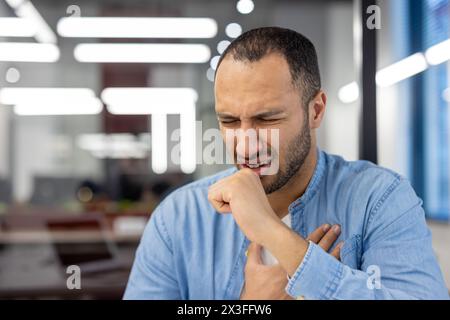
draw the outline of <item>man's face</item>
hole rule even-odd
[[[215,106],[220,128],[224,139],[226,138],[225,130],[235,130],[243,132],[249,129],[253,129],[257,132],[261,129],[266,129],[268,133],[265,139],[258,135],[257,143],[250,143],[249,139],[240,142],[241,137],[238,133],[236,139],[232,144],[233,159],[246,159],[245,163],[239,162],[235,165],[240,169],[250,166],[257,173],[261,173],[261,168],[270,166],[270,161],[278,160],[279,169],[274,175],[259,175],[266,193],[269,194],[283,187],[300,169],[311,148],[311,137],[308,116],[302,104],[302,97],[298,88],[293,85],[289,67],[285,59],[279,54],[270,54],[256,62],[236,61],[230,56],[223,60],[217,72],[215,84]],[[278,128],[279,142],[272,141],[270,131]],[[230,146],[229,140],[226,145]]]

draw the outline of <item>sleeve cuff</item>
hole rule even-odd
[[[313,242],[309,241],[308,249],[300,265],[294,274],[289,280],[286,289],[287,293],[295,298],[304,297],[308,299],[332,299],[333,295],[336,291],[341,279],[343,275],[343,264],[326,252],[319,246]]]

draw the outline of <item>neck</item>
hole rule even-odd
[[[312,146],[302,166],[294,176],[281,188],[275,192],[268,195],[268,198],[272,208],[279,217],[282,218],[288,214],[288,209],[289,205],[303,195],[314,173],[317,161],[317,150],[314,143]]]

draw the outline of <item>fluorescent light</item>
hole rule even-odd
[[[218,63],[220,59],[220,56],[215,56],[211,59],[210,64],[211,68],[214,70],[218,69],[217,68]]]
[[[357,82],[353,82],[349,84],[345,86],[344,86],[339,90],[338,95],[339,100],[344,103],[351,103],[356,101],[359,97],[359,88]]]
[[[31,20],[22,18],[8,17],[0,17],[0,37],[33,37],[36,33],[36,27]]]
[[[15,9],[19,7],[23,2],[25,0],[5,0],[6,2],[11,8]]]
[[[26,88],[24,87],[20,88],[17,87],[13,88],[6,88],[0,89],[0,103],[9,105],[22,104],[32,104],[38,101],[51,101],[66,102],[79,99],[87,100],[85,99],[95,98],[95,94],[93,90],[86,88]]]
[[[222,54],[231,43],[231,42],[227,40],[223,40],[219,42],[217,46],[217,50],[219,54]]]
[[[9,33],[24,33],[20,36],[34,36],[38,42],[45,43],[56,43],[57,39],[56,35],[49,26],[31,2],[27,0],[5,0],[8,4],[15,12],[18,17],[22,18],[28,22],[26,22],[27,26],[22,26],[18,28],[9,29]],[[30,28],[31,25],[33,29],[32,35],[30,30],[25,30]],[[13,36],[18,36],[20,35],[10,35]],[[2,29],[0,26],[0,30]]]
[[[151,119],[152,141],[155,143],[152,143],[152,169],[155,173],[159,174],[166,173],[168,165],[167,150],[167,142],[167,114],[152,114]]]
[[[117,111],[121,114],[147,114],[151,114],[156,111],[174,106],[177,108],[181,107],[187,103],[196,103],[198,96],[197,92],[191,88],[160,88],[138,87],[116,87],[112,88],[105,88],[101,94],[101,98],[106,105],[111,106],[118,106]],[[128,106],[124,109],[121,109],[125,106]]]
[[[5,43],[0,43],[0,61],[25,62],[54,62],[58,60],[60,55],[60,52],[57,46],[53,44],[35,43],[18,43],[9,42]]]
[[[114,88],[105,88],[101,94],[101,98],[106,105],[109,112],[118,115],[139,115],[168,114],[183,114],[192,111],[190,107],[194,106],[198,98],[197,92],[191,88],[156,88],[138,87],[136,88],[116,87]]]
[[[444,62],[450,59],[450,39],[449,39],[429,48],[425,53],[425,55],[421,53],[416,53],[377,72],[376,77],[377,85],[384,87],[392,85],[426,70],[428,67],[428,63],[431,65],[436,65]],[[357,84],[354,82],[341,88],[338,94],[340,100],[345,103],[349,103],[355,101],[359,95],[359,89]],[[450,88],[444,91],[443,96],[448,102],[446,97],[450,97]]]
[[[37,116],[60,115],[90,115],[99,114],[103,108],[102,102],[96,98],[91,98],[87,99],[81,99],[74,101],[69,100],[65,102],[61,101],[40,101],[32,103],[25,103],[27,104],[20,103],[14,106],[14,111],[17,115],[24,116]]]
[[[142,134],[139,138],[130,133],[108,134],[96,133],[98,134],[83,134],[77,137],[77,144],[80,149],[88,151],[95,157],[103,159],[104,158],[146,158],[150,149],[150,144],[147,142],[149,134]]]
[[[207,73],[206,71],[206,76],[209,81],[214,82],[215,78],[215,72],[212,68],[208,68]]]
[[[231,38],[237,38],[242,32],[242,28],[239,24],[235,23],[231,23],[226,26],[225,31],[226,35]]]
[[[80,44],[75,47],[74,54],[77,61],[82,62],[104,62],[127,63],[203,63],[208,61],[210,57],[210,50],[208,46],[203,44],[149,44],[143,43],[139,44],[105,43],[100,43],[96,44]]]
[[[237,3],[236,7],[239,13],[240,12],[242,14],[248,14],[252,12],[254,8],[254,4],[252,0],[239,0]]]
[[[14,105],[14,112],[18,115],[68,115],[97,114],[101,112],[103,108],[102,102],[95,97],[95,93],[90,89],[86,88],[4,88],[0,90],[0,103],[7,105]]]
[[[5,77],[5,80],[9,83],[17,83],[20,79],[20,72],[17,68],[11,67],[7,70]]]
[[[196,121],[195,104],[191,102],[191,105],[186,105],[180,113],[180,163],[181,171],[187,174],[193,173],[196,168]]]
[[[191,88],[105,88],[101,95],[103,101],[107,104],[107,108],[110,113],[117,114],[141,114],[152,115],[152,143],[153,149],[159,144],[167,143],[167,133],[162,131],[167,130],[167,114],[176,114],[180,116],[180,162],[181,170],[185,173],[192,173],[196,169],[195,112],[195,106],[198,96],[196,91]],[[167,169],[167,160],[163,163],[164,158],[158,159],[167,147],[161,145],[157,147],[158,152],[153,152],[152,161],[152,166],[155,172],[162,173]]]
[[[15,8],[15,12],[19,17],[24,18],[30,21],[30,23],[34,25],[36,29],[35,35],[34,36],[38,42],[45,43],[57,43],[57,37],[50,27],[43,18],[31,2],[25,0]]]
[[[428,66],[425,57],[422,53],[416,53],[377,72],[376,77],[376,81],[379,86],[384,87],[389,86],[408,78],[413,76],[427,69]]]
[[[437,65],[446,61],[450,60],[450,39],[447,40],[442,42],[429,48],[425,53],[428,63],[432,65]]]
[[[64,37],[106,38],[212,38],[216,36],[217,32],[217,24],[215,20],[210,18],[151,18],[129,17],[66,17],[60,19],[57,25],[57,30],[60,35]]]

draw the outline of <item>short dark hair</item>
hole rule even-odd
[[[298,32],[288,29],[277,27],[263,27],[250,30],[242,34],[231,43],[223,53],[217,65],[217,70],[225,57],[231,55],[234,60],[239,61],[246,61],[253,62],[258,61],[268,54],[273,53],[280,53],[286,60],[289,66],[292,79],[295,86],[304,89],[303,96],[303,103],[306,106],[321,88],[321,82],[317,56],[315,48],[312,42],[307,38]]]

